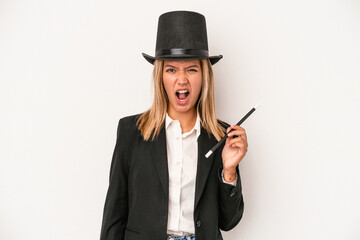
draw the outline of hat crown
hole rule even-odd
[[[155,57],[142,53],[143,56],[149,63],[154,64],[155,60],[180,60],[203,59],[208,59],[212,65],[218,62],[222,57],[222,55],[213,56],[209,56],[207,34],[205,17],[201,14],[189,11],[175,11],[162,14],[159,18],[158,23],[157,36],[155,52]]]
[[[205,17],[201,14],[195,12],[185,11],[174,11],[172,12],[168,12],[163,14],[159,17],[156,46],[156,55],[165,50],[176,49],[191,49],[208,51],[208,44],[207,37],[206,22]]]

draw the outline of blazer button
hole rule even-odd
[[[201,221],[199,219],[196,224],[197,227],[199,228],[201,225]]]

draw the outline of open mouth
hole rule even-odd
[[[189,94],[189,91],[187,90],[178,90],[176,93],[177,99],[181,102],[187,101],[186,100]]]

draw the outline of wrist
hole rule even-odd
[[[224,174],[230,174],[231,175],[236,174],[236,167],[231,167],[233,168],[223,168]]]
[[[236,170],[235,168],[233,169],[223,169],[223,179],[226,181],[224,182],[230,183],[235,181],[236,179]]]

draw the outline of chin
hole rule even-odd
[[[183,112],[196,111],[196,106],[194,105],[192,106],[185,106],[181,107],[177,106],[176,110],[180,112]]]
[[[174,110],[176,110],[178,112],[185,112],[189,111],[190,108],[186,106],[174,106]]]
[[[173,108],[176,112],[181,113],[185,113],[191,111],[195,109],[195,106],[189,106],[187,105],[183,106],[179,106],[177,103],[176,105],[172,105]]]

